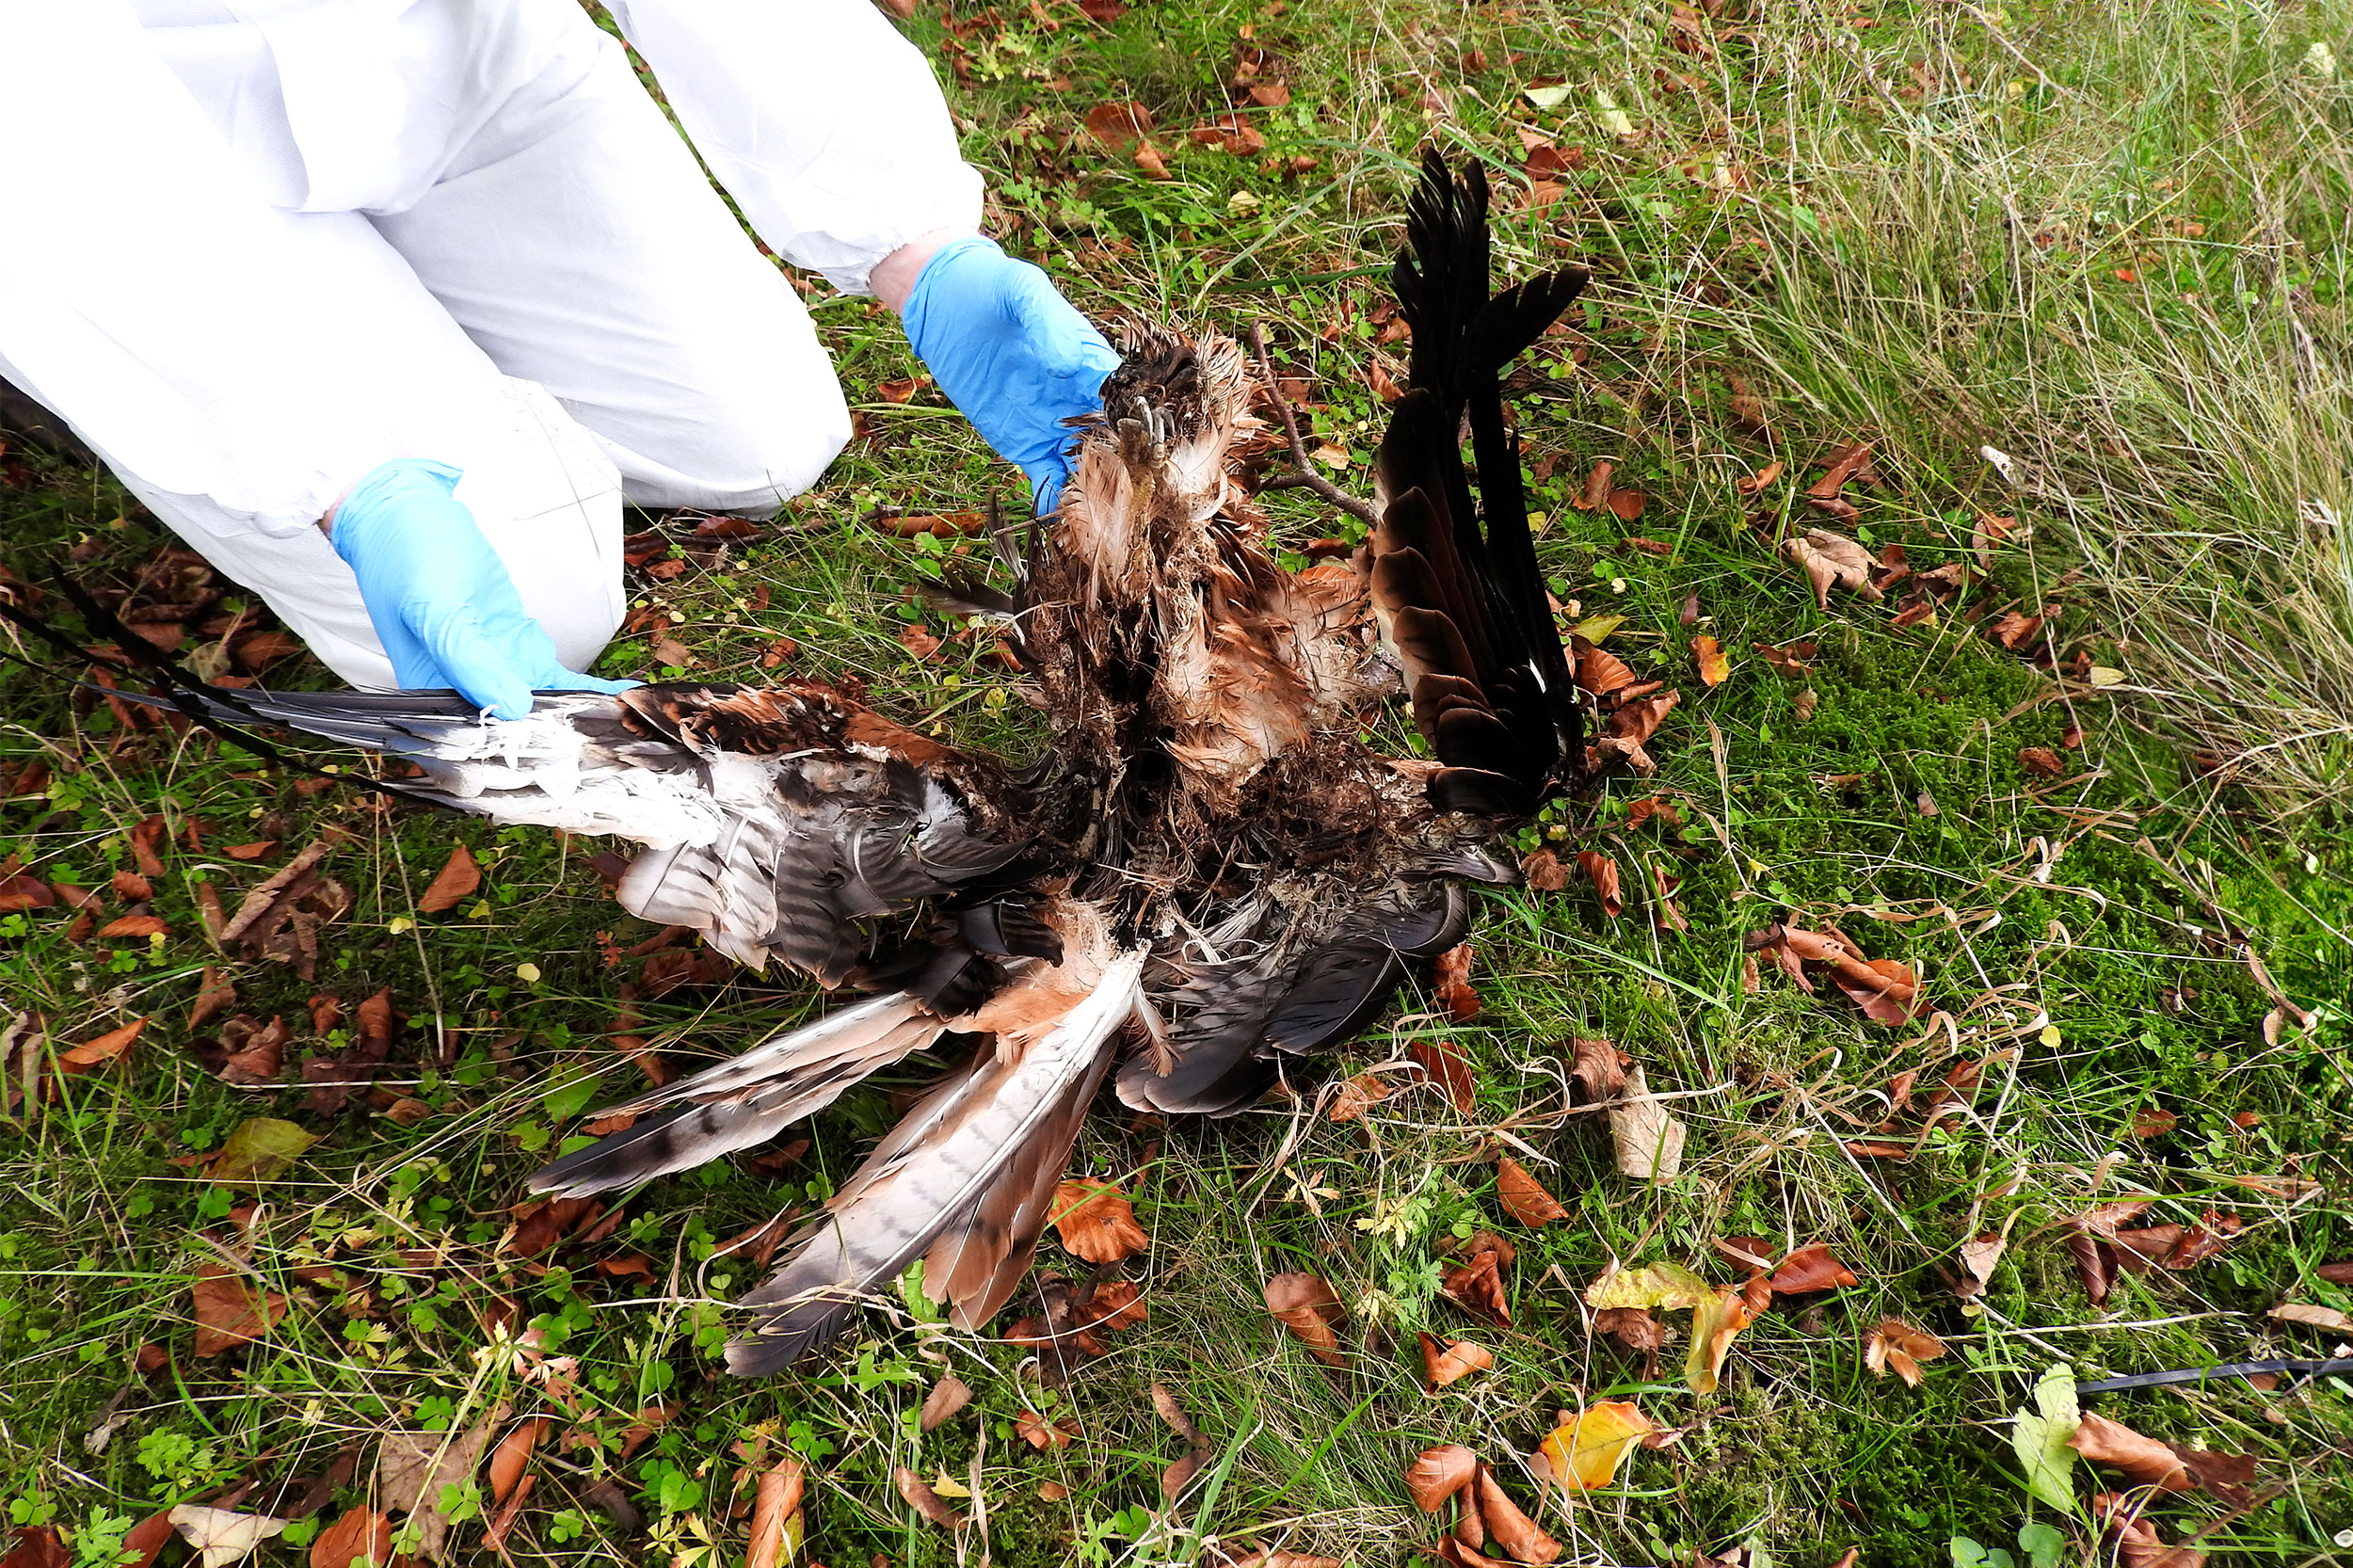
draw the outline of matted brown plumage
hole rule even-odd
[[[1412,201],[1395,287],[1413,333],[1411,374],[1376,457],[1376,523],[1356,559],[1286,570],[1236,470],[1263,429],[1253,406],[1270,393],[1231,338],[1131,327],[1099,415],[1077,431],[1073,476],[1053,517],[1000,542],[1016,584],[948,584],[958,610],[995,618],[1041,691],[1056,742],[1026,768],[927,741],[825,682],[651,684],[618,695],[542,694],[524,720],[487,721],[455,694],[277,694],[180,682],[171,701],[219,723],[278,725],[407,756],[425,773],[404,792],[503,821],[619,835],[646,844],[616,890],[620,903],[758,968],[773,962],[875,994],[608,1112],[637,1120],[538,1173],[537,1191],[579,1195],[630,1185],[761,1143],[878,1069],[955,1035],[973,1048],[882,1142],[744,1304],[759,1317],[728,1352],[732,1370],[762,1374],[816,1350],[920,1258],[925,1292],[965,1328],[994,1316],[1027,1268],[1085,1111],[1107,1075],[1128,1105],[1171,1113],[1230,1114],[1258,1101],[1289,1060],[1342,1042],[1385,1005],[1412,962],[1454,945],[1468,922],[1465,885],[1514,879],[1487,846],[1576,775],[1585,757],[1577,696],[1537,566],[1500,396],[1501,372],[1577,295],[1586,274],[1572,266],[1490,295],[1486,185],[1475,166],[1458,178],[1433,152]],[[1434,760],[1386,756],[1363,740],[1359,715],[1395,688],[1400,670]]]

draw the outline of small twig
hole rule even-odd
[[[1306,488],[1322,499],[1372,527],[1379,520],[1371,504],[1348,493],[1313,472],[1296,420],[1276,378],[1260,325],[1255,322],[1249,328],[1249,340],[1270,396],[1281,418],[1297,473],[1271,483],[1278,488]]]

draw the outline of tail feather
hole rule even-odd
[[[860,1080],[935,1042],[950,1024],[913,996],[901,992],[879,997],[782,1033],[704,1072],[609,1109],[600,1114],[661,1112],[552,1162],[529,1179],[534,1191],[579,1197],[619,1188],[699,1165],[761,1143],[822,1110]]]
[[[1432,783],[1432,798],[1441,808],[1499,816],[1526,813],[1555,780],[1582,764],[1582,723],[1565,651],[1556,630],[1528,522],[1517,442],[1503,421],[1502,371],[1577,296],[1589,279],[1583,267],[1565,267],[1489,295],[1488,185],[1476,164],[1456,178],[1433,149],[1408,209],[1408,250],[1396,264],[1395,289],[1414,333],[1408,392],[1397,404],[1377,458],[1379,520],[1370,542],[1375,610],[1408,675],[1417,716],[1446,769]],[[1456,434],[1467,424],[1480,482],[1475,498]]]
[[[968,1326],[982,1321],[1007,1299],[1042,1230],[1052,1180],[1063,1170],[1085,1110],[1112,1058],[1115,1034],[1135,1005],[1144,952],[1139,949],[1112,960],[1091,990],[1077,996],[1049,1031],[1024,1030],[1021,1041],[1004,1036],[910,1112],[828,1204],[829,1214],[795,1238],[796,1250],[780,1271],[739,1304],[775,1310],[728,1349],[729,1370],[748,1376],[778,1371],[832,1340],[858,1304],[924,1256],[926,1294],[951,1304],[955,1320]],[[1056,973],[1043,968],[1029,976],[1043,993]]]

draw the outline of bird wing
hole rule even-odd
[[[816,1113],[862,1079],[932,1045],[950,1024],[917,997],[902,991],[873,998],[775,1036],[702,1072],[598,1113],[600,1118],[634,1112],[637,1122],[552,1162],[529,1178],[532,1190],[569,1198],[605,1192],[701,1165],[767,1141],[789,1126]]]
[[[1430,782],[1431,798],[1440,808],[1497,816],[1527,815],[1552,782],[1582,765],[1582,723],[1565,650],[1556,629],[1527,520],[1516,438],[1504,424],[1501,371],[1575,299],[1589,280],[1585,268],[1572,265],[1489,294],[1488,188],[1476,163],[1457,179],[1433,149],[1408,211],[1409,251],[1397,262],[1393,285],[1414,335],[1409,379],[1375,458],[1378,521],[1368,542],[1375,618],[1406,672],[1416,721],[1445,767]],[[1457,434],[1468,424],[1480,484],[1475,499]]]
[[[1115,1035],[1139,1004],[1144,951],[1138,948],[1096,966],[1080,952],[1061,966],[1038,966],[1009,984],[983,1011],[1005,1024],[992,1043],[917,1105],[830,1200],[824,1217],[793,1238],[794,1252],[776,1273],[738,1304],[765,1310],[760,1323],[728,1347],[728,1368],[738,1375],[764,1375],[790,1365],[833,1339],[856,1307],[922,1257],[926,1295],[951,1305],[951,1320],[967,1329],[986,1320],[1009,1298],[1042,1233],[1052,1195],[1091,1098],[1115,1053]]]

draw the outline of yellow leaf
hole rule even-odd
[[[1686,1382],[1696,1395],[1714,1392],[1733,1337],[1753,1320],[1746,1301],[1737,1289],[1730,1289],[1695,1305],[1690,1333],[1690,1348],[1686,1366]]]
[[[2055,1023],[2046,1024],[2040,1036],[2041,1044],[2047,1048],[2056,1048],[2062,1045],[2062,1033]]]
[[[2111,687],[2123,683],[2126,675],[2120,669],[2108,666],[2093,665],[2089,672],[2090,682],[2095,687]]]
[[[1613,632],[1626,622],[1627,616],[1616,614],[1597,614],[1584,618],[1573,627],[1574,633],[1597,646],[1605,642]]]
[[[952,1479],[942,1467],[931,1484],[933,1491],[941,1496],[962,1498],[971,1496],[969,1489]]]
[[[1589,1491],[1609,1484],[1626,1454],[1641,1437],[1657,1430],[1656,1424],[1631,1401],[1600,1401],[1581,1411],[1574,1420],[1556,1428],[1541,1444],[1540,1453],[1555,1477],[1569,1493]]]
[[[1617,1308],[1674,1308],[1694,1307],[1717,1300],[1716,1290],[1693,1272],[1671,1262],[1662,1262],[1636,1270],[1622,1270],[1604,1275],[1586,1291],[1587,1304],[1598,1310]]]

